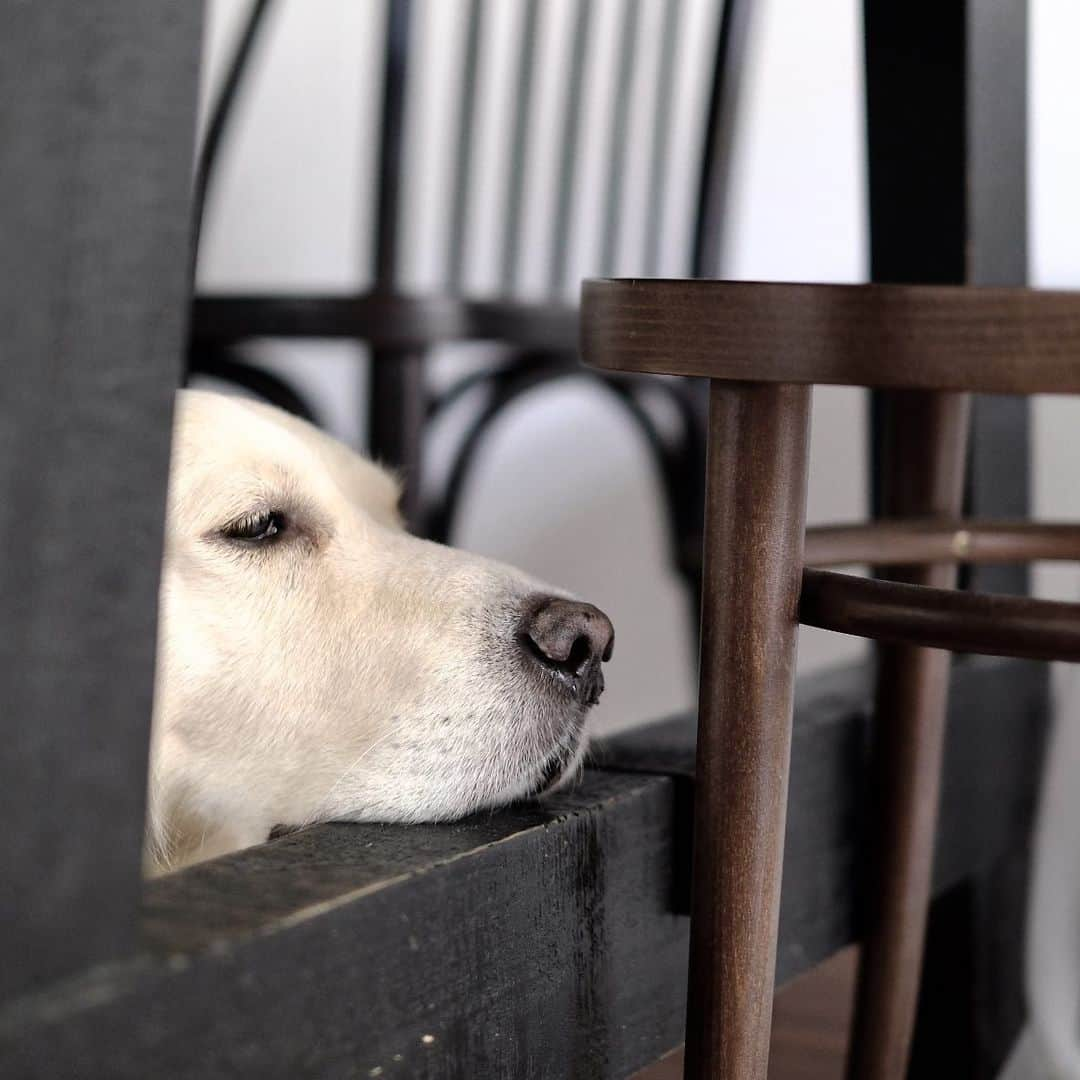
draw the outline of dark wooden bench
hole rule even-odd
[[[558,1076],[625,1077],[682,1042],[685,1013],[695,718],[689,715],[636,730],[601,746],[580,787],[547,801],[452,825],[419,827],[323,825],[157,880],[146,887],[135,954],[0,1007],[0,1073],[9,1077],[102,1076]],[[812,678],[799,687],[777,973],[782,983],[808,970],[859,937],[859,914],[851,885],[863,860],[869,671],[862,665]],[[1046,705],[1039,665],[1013,660],[983,660],[955,672],[934,891],[940,896],[991,868],[1025,844],[1033,810],[1039,742],[1027,736]]]

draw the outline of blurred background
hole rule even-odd
[[[685,586],[670,565],[657,470],[639,433],[616,402],[585,380],[565,379],[519,398],[496,421],[466,485],[452,540],[580,593],[612,614],[618,645],[596,723],[610,730],[692,707],[696,693],[693,621]],[[205,215],[197,277],[200,292],[333,293],[365,289],[373,280],[378,140],[387,7],[383,0],[277,0],[259,37],[223,148]],[[744,58],[722,250],[713,277],[858,283],[868,276],[861,8],[856,0],[758,0]],[[664,29],[677,0],[592,0],[592,43],[585,61],[563,299],[574,301],[577,281],[606,265],[618,275],[686,275],[719,6],[716,0],[678,0],[678,31],[666,54]],[[566,132],[558,125],[581,0],[496,0],[487,4],[479,52],[461,287],[466,296],[541,299],[547,294],[558,167]],[[460,83],[467,46],[467,0],[414,0],[408,66],[398,289],[419,295],[444,290]],[[1031,0],[1029,116],[1030,283],[1039,286],[1080,287],[1080,75],[1072,48],[1080,36],[1080,8],[1070,0]],[[867,399],[857,389],[824,387],[815,391],[809,522],[858,520],[867,515]],[[247,356],[300,386],[333,432],[357,447],[366,445],[367,366],[362,346],[328,341],[265,341],[247,345]],[[1032,463],[1036,515],[1080,519],[1080,400],[1034,399]],[[201,129],[251,7],[251,0],[210,0],[202,77]],[[803,628],[799,667],[805,671],[852,658],[865,646],[857,641]],[[452,416],[426,433],[425,484],[435,484],[466,419]],[[477,361],[483,346],[453,346],[432,357],[427,378],[437,386]],[[1080,569],[1038,567],[1035,586],[1042,595],[1076,596]],[[528,116],[523,183],[515,197],[507,176],[510,143],[522,109]],[[515,51],[525,31],[535,36],[535,62],[524,98]],[[674,64],[666,124],[656,109],[654,88],[662,64]],[[619,82],[618,58],[629,45],[636,56],[628,84]],[[514,258],[508,264],[503,243],[511,217],[519,223]],[[663,175],[659,216],[648,197],[659,159]],[[615,250],[604,251],[602,222],[615,213]],[[618,161],[620,198],[613,207],[606,168]],[[620,95],[629,103],[622,128],[609,122]]]

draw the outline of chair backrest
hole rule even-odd
[[[377,292],[415,292],[418,273],[425,293],[529,299],[532,303],[575,301],[580,278],[600,274],[700,276],[715,271],[736,89],[734,78],[746,36],[748,5],[717,0],[583,0],[542,4],[537,0],[455,0],[437,5],[407,0],[387,0],[381,75],[379,110],[375,200],[371,285]],[[257,0],[241,32],[210,116],[199,171],[197,213],[201,219],[238,96],[250,82],[258,37],[274,31],[274,10],[283,0]],[[407,243],[420,217],[434,226],[421,237],[425,266],[414,267]],[[439,209],[434,221],[423,203],[434,197]]]
[[[407,479],[404,509],[415,529],[438,540],[450,538],[462,490],[484,436],[511,403],[556,379],[586,377],[608,391],[642,435],[662,480],[675,565],[697,595],[705,406],[700,387],[589,376],[577,362],[577,289],[582,275],[603,272],[694,275],[714,273],[718,267],[741,55],[748,35],[749,5],[743,0],[577,0],[569,3],[387,0],[374,195],[371,288],[350,297],[202,297],[196,300],[190,370],[231,380],[295,412],[318,420],[299,388],[244,360],[235,347],[258,337],[349,337],[372,347],[368,448],[377,458],[401,468]],[[273,31],[274,0],[258,0],[243,28],[208,123],[196,184],[196,238],[232,116],[260,35]],[[466,374],[436,394],[426,374],[432,351],[444,342],[486,340],[503,346],[500,362]],[[477,403],[444,473],[447,482],[421,490],[424,432],[465,399]],[[452,57],[431,63],[432,42]],[[433,217],[426,204],[433,199],[443,210]],[[677,417],[676,433],[664,418]]]

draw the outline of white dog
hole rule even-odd
[[[403,531],[396,508],[398,489],[389,474],[303,422],[265,405],[203,392],[183,391],[178,395],[163,570],[146,853],[149,870],[159,871],[263,841],[273,828],[329,820],[410,822],[449,819],[556,788],[576,772],[586,747],[585,715],[604,687],[599,664],[611,655],[613,630],[605,614],[502,565],[414,538]]]

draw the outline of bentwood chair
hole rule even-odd
[[[386,0],[377,144],[364,149],[376,156],[372,282],[364,291],[336,295],[199,293],[194,299],[187,373],[227,380],[317,423],[320,419],[301,387],[251,360],[251,348],[266,340],[328,339],[362,341],[372,356],[367,396],[368,448],[373,457],[400,469],[406,483],[402,509],[413,530],[444,543],[452,537],[461,495],[486,436],[508,407],[534,391],[566,378],[586,379],[613,400],[642,437],[661,478],[673,563],[697,605],[704,448],[704,401],[700,386],[653,379],[611,377],[582,368],[577,356],[575,234],[589,234],[596,252],[584,272],[610,274],[619,270],[657,275],[673,256],[663,251],[665,208],[673,200],[686,207],[686,247],[677,253],[678,272],[696,277],[714,272],[717,263],[735,117],[734,107],[751,6],[743,0],[709,3],[707,25],[716,38],[703,49],[703,94],[685,135],[697,155],[685,193],[669,168],[681,145],[672,133],[679,109],[688,110],[677,92],[693,5],[667,0],[660,11],[655,72],[648,76],[646,108],[634,104],[647,13],[639,0],[621,0],[606,25],[594,0],[575,3],[560,47],[567,55],[554,127],[558,149],[549,162],[538,161],[532,146],[536,112],[530,105],[549,73],[540,62],[543,20],[550,14],[540,0],[523,0],[509,55],[514,74],[512,119],[498,158],[508,163],[498,188],[507,208],[490,256],[499,265],[499,295],[476,295],[468,274],[468,255],[481,241],[473,203],[481,168],[478,128],[486,88],[479,72],[490,48],[497,3],[465,0],[458,6],[463,27],[459,77],[439,117],[453,132],[447,218],[440,225],[446,260],[439,284],[418,294],[401,284],[402,220],[416,212],[404,195],[407,145],[416,137],[407,124],[408,103],[419,82],[414,50],[425,10],[411,0]],[[212,104],[195,179],[194,258],[197,262],[201,225],[240,97],[251,84],[252,60],[284,0],[255,0],[239,34],[220,91]],[[608,78],[611,104],[592,135],[596,146],[611,145],[601,163],[604,198],[595,220],[575,224],[574,201],[592,152],[584,143],[586,103],[599,90],[588,79],[602,51],[605,25],[618,41]],[[531,196],[526,178],[548,177],[554,196],[546,224],[545,288],[526,295],[521,286],[522,266],[536,255],[526,249],[525,218]],[[439,390],[430,379],[435,351],[449,343],[484,343],[498,348],[498,362],[468,371]],[[461,407],[469,423],[451,452],[444,484],[422,484],[425,434]],[[639,212],[627,207],[625,175],[638,163],[645,170],[647,195]],[[616,258],[628,236],[641,253],[632,267]]]
[[[954,590],[958,565],[1080,558],[1080,526],[960,518],[970,394],[1080,393],[1080,297],[1058,292],[953,286],[764,284],[710,281],[587,281],[583,294],[583,348],[586,361],[603,370],[706,377],[710,384],[701,678],[695,803],[687,1076],[742,1080],[765,1077],[768,1057],[790,748],[794,661],[799,623],[879,641],[875,714],[873,861],[848,1075],[859,1080],[896,1080],[905,1074],[915,1013],[933,856],[950,652],[1062,660],[1080,660],[1080,604]],[[804,530],[809,409],[813,384],[851,384],[890,392],[892,423],[882,464],[889,517],[861,526]],[[821,567],[863,563],[889,568],[876,580],[838,574]]]

